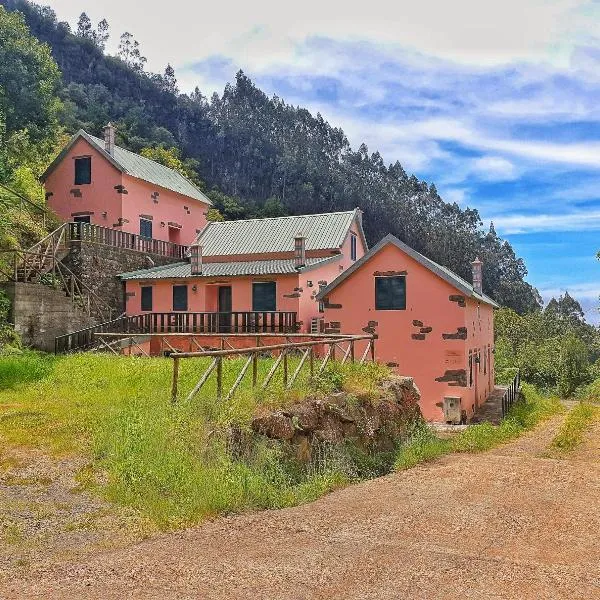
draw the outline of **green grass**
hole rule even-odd
[[[557,434],[551,443],[551,447],[562,452],[570,452],[583,442],[585,433],[591,426],[596,419],[600,417],[600,407],[584,402],[582,402],[570,411]]]
[[[294,390],[284,391],[280,373],[267,391],[255,393],[251,390],[251,373],[247,374],[243,386],[230,402],[216,402],[214,376],[194,400],[170,404],[172,360],[163,358],[132,358],[87,354],[55,357],[25,352],[21,357],[0,356],[0,439],[3,444],[36,447],[55,454],[77,453],[87,455],[90,463],[79,478],[81,485],[117,503],[133,507],[163,528],[186,525],[220,513],[257,508],[282,507],[309,501],[336,487],[344,484],[364,472],[359,459],[339,450],[330,450],[328,458],[314,465],[302,466],[280,446],[265,440],[257,440],[245,460],[234,460],[228,448],[228,433],[232,425],[247,431],[256,406],[281,406],[311,394],[323,394],[336,389],[343,389],[355,395],[373,395],[378,383],[390,370],[378,365],[331,365],[322,377],[311,381],[305,373]],[[201,376],[209,361],[203,359],[183,360],[180,372],[180,395],[184,398]],[[241,359],[226,361],[223,374],[225,392],[232,385],[243,363]],[[260,361],[260,378],[270,369],[272,359]],[[290,373],[297,363],[298,358],[290,360]]]
[[[523,401],[515,404],[508,415],[499,426],[494,426],[488,423],[473,425],[450,439],[441,439],[435,436],[434,432],[424,423],[419,424],[415,429],[409,440],[401,446],[394,465],[396,470],[404,470],[413,467],[422,462],[429,461],[453,452],[482,452],[513,439],[536,426],[541,421],[564,410],[558,398],[546,398],[539,394],[533,386],[524,383],[522,390]]]

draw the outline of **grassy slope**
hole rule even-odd
[[[248,375],[240,393],[227,403],[214,401],[214,379],[193,402],[172,406],[169,397],[172,364],[169,359],[126,358],[87,354],[59,357],[28,354],[21,357],[0,357],[0,438],[4,444],[34,447],[56,454],[76,452],[90,456],[89,467],[81,472],[82,483],[115,502],[134,507],[164,528],[195,522],[215,514],[249,508],[280,507],[308,501],[349,480],[352,469],[344,470],[336,460],[325,461],[322,467],[311,470],[301,469],[268,443],[258,446],[250,462],[233,461],[227,451],[227,427],[232,423],[246,428],[256,404],[277,405],[298,399],[315,388],[304,375],[294,391],[284,392],[280,381],[275,380],[267,393],[251,394]],[[334,365],[316,385],[323,392],[339,386],[354,392],[370,392],[388,371],[384,366]],[[180,387],[183,398],[199,379],[207,362],[199,359],[184,362],[181,371]],[[224,390],[234,382],[242,361],[230,361],[224,371]],[[269,368],[271,360],[260,363],[263,376]]]
[[[561,452],[569,452],[573,450],[584,441],[585,433],[593,424],[596,419],[600,419],[600,407],[589,403],[582,402],[570,411],[557,434],[552,442],[552,449]]]
[[[431,460],[452,452],[479,452],[487,450],[517,437],[522,433],[533,428],[541,421],[564,410],[558,398],[545,398],[538,393],[533,386],[524,383],[523,388],[524,401],[514,405],[509,415],[496,427],[488,423],[477,424],[472,426],[450,439],[438,439],[428,427],[418,427],[411,439],[401,448],[396,460],[395,466],[398,471],[410,468],[421,462]]]

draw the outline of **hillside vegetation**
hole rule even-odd
[[[106,22],[94,28],[83,14],[74,34],[68,24],[59,22],[51,9],[22,0],[0,0],[6,10],[20,12],[35,39],[27,39],[18,20],[2,15],[3,28],[16,29],[25,42],[43,56],[43,69],[33,69],[26,77],[45,84],[31,87],[34,100],[39,90],[41,109],[38,115],[6,113],[8,137],[25,130],[30,140],[45,132],[50,145],[57,149],[60,139],[55,125],[59,124],[63,133],[72,133],[81,127],[97,136],[109,120],[117,123],[118,143],[137,152],[155,152],[158,160],[178,160],[187,175],[199,178],[222,215],[227,219],[346,210],[359,206],[364,212],[364,227],[371,245],[390,231],[417,250],[448,267],[469,281],[471,276],[470,263],[477,255],[484,261],[485,291],[504,305],[521,312],[539,307],[538,292],[525,282],[526,268],[507,242],[498,237],[492,225],[484,230],[477,210],[444,202],[433,185],[405,172],[400,163],[386,164],[379,152],[370,152],[364,144],[353,150],[343,131],[303,108],[289,105],[282,99],[268,96],[239,71],[233,83],[207,100],[198,89],[191,94],[180,94],[172,67],[167,67],[164,74],[145,73],[143,51],[129,32],[122,35],[119,57],[107,56],[103,50],[109,31]],[[20,102],[10,82],[21,77],[16,70],[0,70],[0,86],[5,87],[4,105],[10,107]],[[6,64],[6,49],[0,41],[0,62]],[[49,45],[39,48],[37,40]],[[32,173],[39,176],[37,164]]]

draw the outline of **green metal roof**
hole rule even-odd
[[[391,243],[425,267],[468,296],[498,308],[500,307],[494,300],[484,294],[480,294],[474,290],[473,285],[463,279],[447,268],[429,259],[408,246],[392,234],[388,234],[370,250],[335,279],[326,287],[319,292],[316,299],[321,300],[384,247]]]
[[[54,161],[50,165],[42,176],[43,181],[58,164],[78,139],[83,138],[112,163],[117,169],[126,174],[178,193],[202,202],[208,205],[212,205],[210,199],[206,196],[192,183],[178,172],[154,161],[115,145],[113,156],[106,152],[104,140],[88,134],[83,130],[79,130],[71,139]]]
[[[149,268],[120,274],[121,279],[128,280],[169,279],[207,277],[222,277],[256,275],[291,274],[308,271],[327,262],[331,262],[341,259],[341,255],[323,258],[307,258],[305,267],[296,270],[294,259],[281,259],[254,261],[244,261],[209,263],[204,262],[202,275],[191,275],[191,264],[187,262]]]
[[[359,208],[351,211],[295,216],[216,222],[209,223],[199,235],[195,243],[201,245],[203,256],[220,256],[246,254],[289,252],[294,251],[294,239],[300,232],[306,239],[306,250],[326,250],[339,249],[343,243],[354,220],[358,218],[360,233],[366,246],[366,242],[360,223]]]

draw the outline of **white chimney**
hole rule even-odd
[[[306,238],[299,232],[295,238],[294,250],[295,268],[297,269],[305,266],[306,262]]]
[[[193,245],[190,247],[191,269],[191,275],[201,275],[202,273],[203,262],[202,251],[202,245]]]
[[[104,128],[104,134],[105,148],[106,152],[110,154],[110,155],[114,155],[115,141],[115,128],[110,121]]]
[[[483,283],[482,278],[482,268],[483,264],[478,257],[471,263],[472,267],[472,273],[473,287],[475,292],[482,294],[483,292],[482,287]]]

